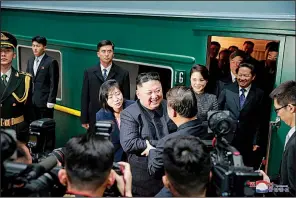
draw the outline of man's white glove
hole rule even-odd
[[[47,108],[53,108],[55,104],[53,103],[47,103]]]

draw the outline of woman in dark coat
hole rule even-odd
[[[114,162],[122,161],[126,161],[126,157],[122,148],[120,144],[120,129],[119,131],[120,125],[120,115],[121,111],[133,103],[135,102],[133,101],[124,99],[121,91],[120,90],[119,85],[116,80],[112,79],[103,83],[101,87],[100,86],[99,97],[99,101],[102,107],[96,114],[96,121],[111,120],[114,122],[114,129],[112,133],[111,134],[111,140],[113,144],[115,149]]]

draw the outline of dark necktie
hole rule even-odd
[[[6,81],[7,75],[5,74],[3,74],[2,77],[3,82],[6,87],[7,85],[7,79]]]
[[[245,99],[245,94],[244,94],[246,90],[243,88],[240,89],[241,93],[239,100],[240,98],[240,108],[242,109],[244,103],[246,98]]]
[[[103,69],[104,73],[103,74],[104,81],[106,81],[107,77],[107,69]]]

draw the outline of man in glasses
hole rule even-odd
[[[275,111],[280,118],[291,128],[287,134],[284,145],[284,150],[282,158],[279,176],[279,183],[282,185],[288,185],[290,193],[289,195],[295,197],[296,195],[296,135],[295,131],[296,107],[296,81],[291,80],[283,83],[276,88],[271,92],[270,96],[274,101],[274,105]],[[267,181],[269,181],[268,177],[262,170],[261,172]]]

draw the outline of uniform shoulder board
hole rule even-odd
[[[23,72],[24,71],[19,71],[19,75],[20,74],[32,77],[33,76],[29,73]]]

